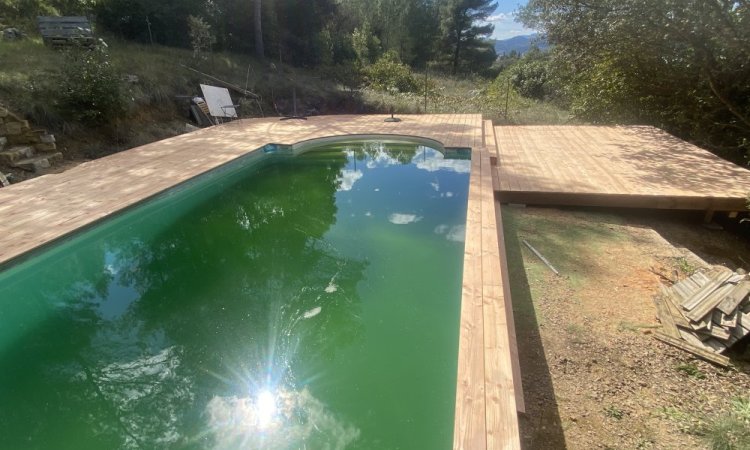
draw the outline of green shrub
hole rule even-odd
[[[374,89],[387,91],[410,92],[414,92],[418,90],[418,83],[410,68],[401,62],[395,52],[389,51],[384,54],[373,64],[364,69],[365,77],[367,85]]]
[[[705,435],[710,444],[710,447],[715,450],[746,450],[750,449],[750,399],[746,398],[738,398],[733,401],[730,410],[722,415],[715,418],[708,423],[705,430]]]
[[[216,39],[211,30],[211,26],[201,17],[190,15],[187,19],[192,48],[193,48],[193,57],[204,57],[204,53],[211,51],[212,46],[216,43]]]
[[[111,63],[105,47],[100,46],[93,49],[75,48],[66,51],[60,75],[60,108],[71,120],[92,125],[102,125],[124,111],[125,104],[122,94],[119,75]]]
[[[547,91],[546,89],[548,80],[548,76],[547,65],[545,61],[537,60],[528,61],[522,60],[509,69],[511,82],[518,92],[522,95],[526,97],[540,100],[545,98]]]

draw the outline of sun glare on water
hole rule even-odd
[[[275,395],[269,391],[264,389],[257,394],[256,403],[257,424],[259,429],[266,429],[271,425],[278,411]]]

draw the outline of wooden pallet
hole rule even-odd
[[[45,44],[50,46],[57,47],[72,45],[91,46],[95,44],[95,40],[93,36],[92,28],[87,18],[82,16],[38,16],[37,21],[39,30]]]

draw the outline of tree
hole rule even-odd
[[[318,65],[328,57],[333,55],[325,55],[329,51],[325,47],[325,31],[327,26],[334,23],[337,18],[337,4],[332,0],[275,0],[274,5],[275,24],[277,37],[277,47],[280,54],[280,59],[301,66],[311,66]]]
[[[94,10],[96,14],[96,24],[123,38],[148,43],[152,41],[159,44],[190,48],[190,37],[188,23],[188,15],[202,16],[207,6],[205,0],[163,0],[156,2],[149,0],[107,0],[98,2]]]
[[[553,46],[553,73],[558,74],[573,111],[578,115],[591,120],[647,123],[662,127],[675,134],[712,149],[723,156],[739,161],[750,148],[750,26],[750,4],[745,0],[601,0],[594,2],[575,0],[532,0],[521,10],[520,19],[528,26],[543,30]]]
[[[379,39],[373,33],[369,20],[365,20],[360,27],[355,28],[352,34],[352,46],[358,60],[361,65],[366,66],[373,62],[373,61],[378,55],[381,43]]]
[[[255,50],[256,56],[261,59],[264,58],[264,48],[262,26],[262,0],[254,0],[254,28]]]
[[[210,26],[202,17],[192,16],[188,16],[188,23],[191,42],[193,49],[193,57],[204,57],[203,52],[211,52],[211,47],[215,44],[216,39],[211,30]]]
[[[482,48],[489,50],[490,45],[482,40],[489,37],[494,29],[494,25],[487,23],[483,25],[478,24],[484,22],[496,9],[497,3],[490,0],[443,0],[440,10],[441,26],[445,41],[452,54],[451,59],[452,72],[456,73],[464,53],[468,56],[475,56],[478,49],[480,53]]]
[[[438,33],[439,25],[436,4],[433,0],[341,0],[340,18],[350,19],[352,29],[354,49],[355,53],[368,47],[370,51],[369,60],[377,59],[377,55],[372,54],[373,47],[377,48],[376,54],[379,50],[396,52],[401,60],[409,65],[424,66],[434,54],[435,44]]]

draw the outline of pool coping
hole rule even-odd
[[[504,244],[502,237],[502,220],[499,207],[494,195],[493,180],[494,165],[489,152],[482,148],[472,150],[472,158],[467,215],[459,342],[457,390],[456,394],[453,449],[521,449],[517,414],[524,409],[515,339],[515,333]]]

